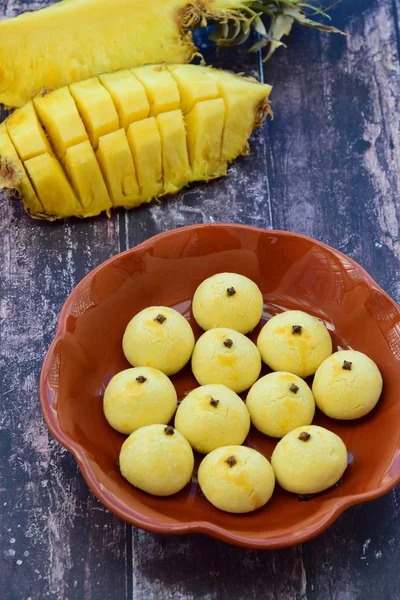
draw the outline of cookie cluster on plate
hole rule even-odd
[[[198,470],[198,481],[204,495],[216,508],[233,513],[250,512],[266,504],[273,494],[276,480],[281,487],[296,494],[315,494],[330,488],[341,478],[347,466],[347,449],[340,437],[326,429],[312,424],[316,407],[333,419],[358,419],[374,409],[382,390],[382,377],[376,364],[364,354],[353,350],[333,351],[330,333],[322,320],[300,310],[287,310],[269,319],[261,330],[255,345],[247,336],[262,319],[264,301],[259,287],[247,277],[233,273],[221,273],[204,280],[195,291],[192,304],[193,316],[204,332],[197,341],[187,320],[174,309],[162,306],[152,306],[141,311],[128,323],[122,341],[124,354],[133,368],[124,370],[112,378],[104,393],[104,413],[111,426],[128,436],[120,451],[120,472],[133,485],[153,495],[166,496],[179,492],[190,480],[194,469],[194,451],[204,455]],[[252,423],[262,434],[279,439],[270,461],[259,452],[244,445]],[[185,396],[179,404],[175,389],[169,377],[182,369],[190,359],[193,373],[199,385]],[[263,362],[273,371],[259,379]],[[237,395],[248,390],[245,402]],[[313,375],[312,388],[304,379]]]

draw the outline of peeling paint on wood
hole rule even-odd
[[[0,598],[6,600],[149,600],[277,600],[377,600],[397,598],[399,588],[399,490],[377,501],[348,511],[322,536],[302,546],[276,552],[259,552],[230,547],[204,536],[180,537],[158,536],[131,528],[110,514],[89,492],[71,455],[50,439],[41,417],[37,389],[41,362],[55,330],[57,315],[70,290],[89,270],[112,255],[172,227],[199,222],[228,221],[299,231],[321,239],[356,258],[395,299],[400,301],[399,182],[400,147],[399,0],[345,0],[333,11],[334,24],[351,34],[347,38],[294,29],[287,50],[278,51],[264,70],[265,80],[274,85],[273,99],[275,119],[253,135],[250,155],[232,164],[229,178],[190,187],[176,197],[112,217],[52,224],[31,221],[19,205],[1,198],[2,218],[0,225],[0,387],[1,391],[0,442],[2,465],[0,472]],[[222,52],[213,64],[258,75],[257,56]],[[0,0],[0,19],[52,3]]]

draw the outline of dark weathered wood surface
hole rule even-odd
[[[181,225],[206,221],[232,221],[307,233],[330,244],[356,258],[395,299],[400,301],[400,244],[399,237],[400,199],[400,128],[399,26],[400,0],[344,0],[332,13],[335,24],[351,34],[348,38],[295,29],[287,50],[280,50],[264,70],[265,79],[274,84],[273,101],[276,118],[253,137],[252,153],[232,166],[230,178],[207,185],[199,185],[162,204],[84,222],[49,224],[31,221],[18,205],[3,200],[0,227],[1,314],[0,521],[0,598],[4,600],[109,600],[225,599],[390,600],[400,598],[399,556],[399,489],[377,501],[348,510],[326,533],[305,545],[276,552],[257,552],[234,548],[203,536],[181,537],[158,536],[129,527],[104,509],[88,490],[71,455],[50,438],[42,419],[38,398],[38,380],[43,357],[54,332],[58,313],[71,288],[84,274],[105,259],[161,231]],[[218,64],[258,74],[257,56],[224,54]],[[45,1],[0,0],[0,19],[50,3]]]

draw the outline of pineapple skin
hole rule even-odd
[[[132,208],[167,194],[174,194],[193,181],[208,180],[225,175],[229,163],[239,155],[247,152],[249,135],[269,110],[268,98],[271,87],[253,80],[215,69],[192,65],[152,65],[93,78],[49,93],[18,109],[0,127],[0,188],[14,189],[21,195],[26,210],[31,216],[51,220],[73,216],[90,217],[114,207]]]
[[[0,22],[0,103],[8,107],[20,107],[35,96],[45,91],[57,89],[78,81],[82,81],[103,73],[112,73],[118,70],[163,62],[174,63],[189,63],[198,50],[193,43],[189,29],[206,16],[225,19],[226,15],[244,7],[251,0],[202,0],[196,3],[185,0],[112,0],[65,0],[52,6]]]

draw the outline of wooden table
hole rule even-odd
[[[296,28],[289,40],[289,49],[279,51],[264,70],[265,79],[274,85],[272,100],[276,118],[254,136],[250,156],[235,162],[227,179],[193,187],[162,203],[105,218],[47,224],[29,219],[18,204],[3,200],[0,226],[1,302],[1,373],[0,478],[1,540],[0,599],[5,600],[112,600],[223,599],[392,600],[400,597],[399,488],[378,501],[348,510],[326,533],[301,546],[275,552],[245,551],[199,535],[188,537],[158,536],[132,528],[109,513],[89,492],[71,455],[50,438],[42,419],[38,396],[38,380],[43,357],[53,335],[59,310],[72,287],[92,268],[113,255],[167,229],[198,222],[230,221],[305,233],[334,246],[359,261],[394,299],[400,300],[400,135],[399,21],[400,0],[345,0],[331,12],[335,24],[349,33],[351,37],[331,36]],[[258,75],[258,56],[230,52],[222,55],[217,64]],[[50,3],[0,0],[0,18]]]

